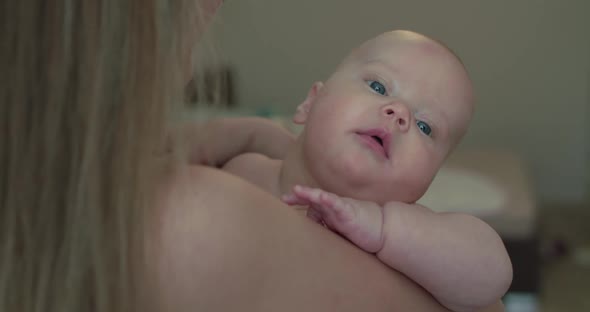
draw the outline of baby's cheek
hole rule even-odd
[[[330,148],[325,143],[317,146],[318,153],[321,154],[322,161],[321,166],[327,169],[326,174],[330,176],[330,179],[337,180],[348,179],[352,178],[359,179],[366,173],[366,156],[364,160],[362,154],[349,150],[342,150],[336,147]]]
[[[435,166],[431,163],[424,163],[420,165],[417,165],[413,171],[409,174],[407,182],[408,184],[408,202],[413,202],[417,200],[422,197],[429,187],[437,171]]]
[[[351,152],[344,154],[340,155],[337,163],[339,163],[341,172],[347,177],[357,178],[360,182],[367,179],[371,171],[367,167],[369,164],[367,158],[367,156],[357,152]]]

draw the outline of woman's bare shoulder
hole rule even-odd
[[[152,269],[159,287],[156,291],[162,304],[160,310],[190,311],[195,310],[220,311],[236,310],[247,311],[324,311],[328,310],[349,311],[367,310],[374,311],[445,311],[430,295],[400,274],[386,267],[373,256],[365,253],[339,237],[310,221],[247,182],[214,169],[201,167],[187,167],[170,176],[162,186],[159,204],[158,227],[154,230],[156,244],[149,249],[154,260]]]

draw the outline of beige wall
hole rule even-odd
[[[590,103],[590,0],[544,0],[447,1],[335,0],[232,0],[225,4],[212,30],[224,59],[236,67],[238,102],[244,106],[272,106],[277,110],[291,111],[304,96],[313,81],[324,79],[350,48],[385,30],[400,28],[418,31],[437,38],[445,42],[460,54],[472,74],[479,100],[474,122],[464,143],[465,147],[490,146],[512,149],[523,156],[530,166],[536,189],[544,201],[580,201],[588,191],[588,177],[590,154],[589,118],[588,107]]]

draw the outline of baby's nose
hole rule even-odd
[[[409,109],[402,103],[397,102],[395,103],[389,104],[383,107],[382,112],[385,117],[392,120],[399,129],[404,132],[408,130],[410,125],[410,116]]]

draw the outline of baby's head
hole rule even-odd
[[[447,47],[436,41],[419,34],[407,31],[392,31],[380,35],[366,42],[351,52],[337,68],[327,81],[314,83],[304,101],[300,104],[294,117],[294,123],[306,124],[299,141],[306,168],[322,189],[344,196],[384,203],[388,201],[415,202],[423,195],[447,156],[459,142],[467,130],[473,112],[474,98],[471,81],[462,63]]]

